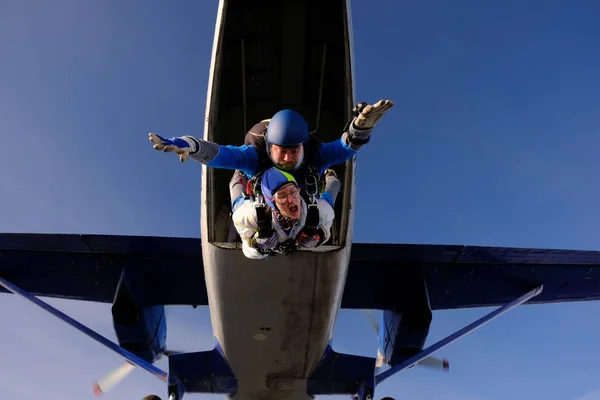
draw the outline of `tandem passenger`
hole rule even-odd
[[[245,256],[252,259],[262,259],[271,254],[282,253],[286,254],[299,248],[314,248],[323,244],[330,238],[330,231],[334,218],[334,211],[329,202],[320,198],[314,200],[316,209],[309,211],[307,203],[300,194],[300,188],[294,176],[272,166],[260,177],[260,187],[266,208],[261,208],[256,200],[244,200],[237,208],[233,214],[233,222],[242,240],[242,249]],[[332,181],[336,180],[335,176],[325,173],[326,179]],[[337,193],[329,193],[334,201]]]

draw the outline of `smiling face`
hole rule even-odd
[[[298,219],[301,212],[301,200],[299,188],[293,183],[291,182],[278,189],[274,196],[274,199],[281,214],[292,219]]]

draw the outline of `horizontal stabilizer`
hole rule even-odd
[[[368,357],[339,353],[335,352],[329,345],[318,366],[308,380],[308,393],[311,395],[328,395],[347,394],[352,395],[357,393],[361,384],[372,379],[375,374],[375,369],[376,359],[372,357]]]
[[[237,392],[237,380],[227,362],[223,356],[218,345],[214,350],[189,353],[176,354],[169,356],[169,375],[179,380],[187,393],[205,393],[224,394],[232,396]]]

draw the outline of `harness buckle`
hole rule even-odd
[[[318,192],[318,187],[319,179],[313,166],[309,166],[306,173],[305,178],[305,190],[311,204],[314,204],[316,201],[316,196]]]

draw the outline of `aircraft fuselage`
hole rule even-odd
[[[238,390],[235,398],[308,399],[306,380],[319,362],[332,337],[345,283],[351,247],[354,193],[354,159],[335,168],[344,186],[336,202],[336,221],[331,242],[317,252],[302,251],[286,256],[277,256],[264,260],[250,260],[242,254],[239,242],[231,241],[228,183],[234,171],[203,168],[201,205],[203,256],[208,297],[214,335],[238,381]],[[219,5],[209,83],[204,139],[223,144],[242,145],[244,133],[255,123],[284,108],[293,108],[302,113],[322,141],[339,140],[354,103],[352,69],[350,16],[346,0],[326,1],[314,5],[308,1],[276,1],[256,3],[223,0]]]

